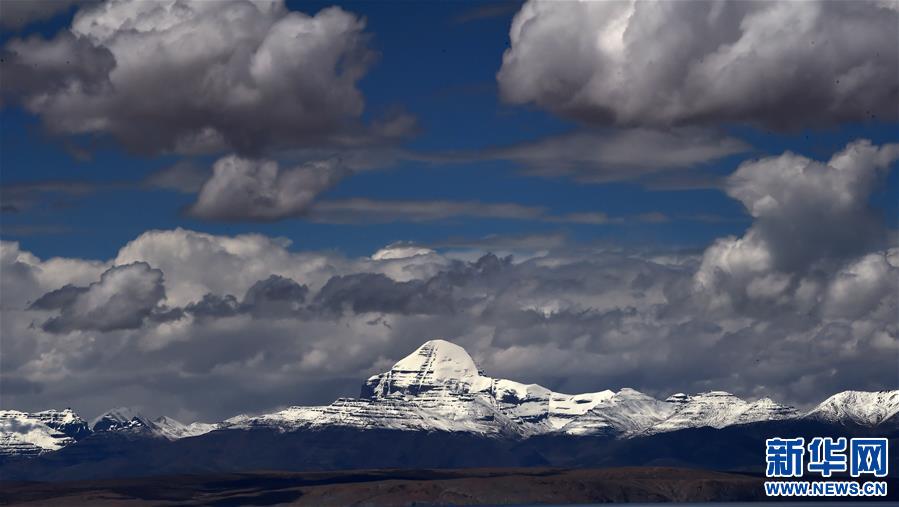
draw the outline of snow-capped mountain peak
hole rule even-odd
[[[34,455],[59,449],[93,433],[119,432],[130,437],[177,439],[197,436],[215,430],[245,430],[261,428],[291,431],[337,427],[361,430],[378,429],[409,431],[468,433],[501,438],[525,438],[537,435],[585,435],[630,438],[697,427],[723,428],[728,426],[801,417],[793,408],[764,397],[752,402],[725,391],[711,391],[694,394],[677,393],[661,400],[630,388],[574,394],[559,393],[543,386],[487,376],[463,348],[444,339],[429,340],[383,373],[372,376],[363,385],[360,398],[341,398],[326,406],[294,406],[269,414],[236,416],[217,424],[195,423],[187,425],[166,416],[151,420],[135,410],[126,408],[113,409],[93,420],[90,427],[70,409],[29,413],[0,410],[0,455]],[[804,417],[835,423],[874,426],[899,422],[899,391],[864,392],[846,391],[830,397]]]
[[[725,391],[710,391],[691,395],[683,393],[673,394],[663,401],[632,389],[624,388],[616,392],[609,390],[578,394],[558,393],[539,385],[489,377],[483,373],[465,349],[451,342],[440,339],[427,341],[412,353],[396,362],[388,371],[371,377],[364,383],[360,399],[342,398],[325,407],[292,407],[276,413],[259,416],[239,416],[223,423],[224,427],[248,428],[262,426],[272,426],[285,430],[331,426],[471,432],[492,435],[508,435],[522,437],[550,433],[628,437],[699,427],[721,428],[732,425],[799,417],[795,409],[764,398],[749,402]]]
[[[807,413],[805,417],[835,423],[850,423],[865,426],[876,426],[899,415],[899,390],[870,392],[850,390],[838,393],[830,397]]]
[[[220,425],[197,422],[189,424],[185,424],[170,417],[162,416],[152,420],[135,409],[123,407],[110,410],[94,419],[91,427],[94,432],[125,432],[130,434],[165,438],[171,440],[175,440],[200,435],[217,429]]]
[[[23,455],[27,456],[40,454],[57,450],[69,445],[79,438],[89,433],[86,422],[75,414],[70,408],[62,411],[50,410],[34,413],[29,413],[12,410],[0,410],[0,455]]]
[[[67,407],[62,410],[57,410],[53,409],[37,412],[34,414],[48,421],[53,421],[60,424],[68,424],[85,421],[81,417],[76,414],[73,409]]]
[[[57,410],[53,409],[37,412],[32,415],[51,428],[77,440],[91,432],[87,422],[70,408],[61,410]]]
[[[664,420],[669,417],[675,412],[675,408],[669,403],[654,398],[636,390],[628,388],[623,388],[594,408],[584,417],[563,428],[565,432],[575,434],[588,434],[600,431],[604,428],[613,433],[627,435],[640,433]]]
[[[110,410],[102,414],[91,421],[91,428],[93,432],[102,431],[152,431],[154,426],[151,420],[139,412],[134,409],[126,407],[119,407]]]
[[[795,417],[797,412],[791,407],[778,404],[766,398],[753,402],[746,401],[726,391],[710,391],[691,395],[679,393],[670,396],[664,401],[673,407],[673,413],[663,421],[647,430],[652,433],[671,431],[684,428],[707,426],[717,428],[738,424]]]
[[[428,340],[412,353],[397,362],[389,371],[369,378],[362,390],[362,398],[381,398],[403,396],[416,396],[427,391],[440,390],[460,393],[486,389],[493,379],[483,376],[476,364],[464,348],[443,339]]]
[[[432,378],[443,380],[470,378],[480,375],[479,369],[471,357],[464,348],[453,343],[442,339],[434,339],[426,342],[413,352],[396,363],[390,371],[403,371],[414,372],[429,371]]]
[[[152,424],[157,434],[171,440],[176,440],[201,435],[217,429],[220,425],[216,424],[197,422],[189,424],[184,424],[172,418],[166,416],[162,416],[152,421]]]

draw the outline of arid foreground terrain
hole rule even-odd
[[[509,469],[421,470],[417,471],[383,470],[297,473],[261,472],[235,474],[191,475],[129,479],[48,483],[28,482],[2,482],[0,505],[92,505],[96,506],[167,505],[308,505],[325,506],[363,505],[380,506],[457,504],[462,505],[550,503],[701,501],[753,500],[762,498],[762,479],[743,475],[670,468],[647,467],[581,470],[541,468]]]

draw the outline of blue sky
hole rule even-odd
[[[897,382],[899,283],[899,47],[894,44],[899,8],[882,2],[629,2],[339,2],[221,0],[5,2],[0,22],[0,297],[0,387],[5,403],[28,410],[72,405],[90,416],[113,406],[131,406],[192,421],[357,395],[359,380],[380,372],[430,338],[444,338],[463,345],[489,373],[573,393],[632,387],[655,396],[723,389],[752,400],[767,396],[806,407],[837,391],[895,389]]]
[[[740,204],[716,189],[649,190],[636,181],[586,185],[567,178],[524,176],[515,161],[485,160],[447,164],[401,161],[384,170],[368,172],[344,180],[324,196],[338,198],[477,200],[487,202],[510,202],[549,208],[556,213],[601,212],[613,217],[658,212],[672,218],[665,223],[591,224],[563,224],[534,221],[460,217],[428,223],[346,224],[311,223],[300,217],[271,223],[209,223],[184,216],[183,209],[193,201],[189,194],[135,187],[145,176],[178,160],[174,155],[133,155],[102,136],[87,142],[100,146],[81,159],[72,155],[71,140],[47,134],[38,119],[20,108],[7,106],[2,111],[2,184],[54,180],[114,184],[89,195],[60,196],[25,212],[3,214],[3,237],[20,241],[39,256],[63,255],[103,259],[111,257],[122,244],[148,229],[182,227],[218,233],[258,232],[291,238],[298,249],[339,249],[351,255],[366,255],[393,241],[435,243],[447,237],[477,238],[493,234],[564,233],[577,242],[606,241],[669,247],[701,248],[718,236],[741,233],[750,223]],[[515,8],[500,9],[485,18],[465,19],[480,7],[454,2],[349,2],[342,6],[365,17],[379,59],[358,85],[366,99],[366,117],[401,108],[417,118],[420,131],[401,145],[404,149],[424,153],[473,150],[512,145],[577,130],[578,124],[534,107],[505,104],[498,98],[496,74],[509,43],[508,28]],[[723,124],[721,128],[752,145],[750,151],[699,165],[700,170],[719,175],[729,174],[745,158],[777,154],[789,150],[823,160],[853,139],[868,138],[879,144],[896,138],[894,123],[870,122],[779,132]],[[894,172],[874,202],[895,225],[897,214],[897,178]],[[51,34],[70,23],[71,12],[25,29],[16,35],[24,37],[33,32]],[[331,4],[316,2],[292,2],[289,6],[312,14]],[[210,164],[215,157],[196,157],[197,163]],[[690,220],[689,216],[715,217],[715,221]]]

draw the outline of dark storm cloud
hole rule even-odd
[[[68,285],[45,294],[31,304],[29,309],[46,310],[60,310],[73,304],[80,295],[88,291],[88,287],[78,287],[71,285]]]
[[[241,310],[240,305],[236,298],[231,295],[224,295],[222,296],[209,293],[204,295],[202,299],[196,302],[192,302],[185,306],[184,312],[191,314],[201,319],[206,318],[219,318],[237,315]]]
[[[218,295],[210,293],[206,294],[198,301],[189,303],[183,308],[183,312],[201,319],[230,317],[246,314],[258,319],[275,318],[301,317],[305,301],[309,290],[307,286],[299,284],[292,279],[276,275],[272,275],[267,278],[256,282],[247,290],[241,303],[233,295]]]
[[[364,313],[371,312],[404,314],[425,314],[454,313],[454,304],[450,288],[431,280],[424,282],[418,280],[406,282],[397,282],[381,274],[366,273],[334,277],[321,289],[315,300],[316,310],[340,316],[348,309],[355,313]]]
[[[341,316],[348,310],[358,314],[374,312],[407,315],[447,315],[469,306],[473,302],[453,295],[454,289],[465,285],[475,278],[485,282],[510,265],[511,258],[501,259],[489,253],[472,263],[455,262],[429,279],[398,282],[380,273],[364,273],[333,277],[324,285],[315,298],[313,310],[320,313]]]
[[[165,294],[162,271],[151,268],[146,262],[136,262],[131,264],[115,266],[102,273],[100,280],[84,287],[69,284],[44,294],[27,306],[29,310],[54,311],[60,314],[42,323],[42,329],[51,333],[65,333],[77,330],[86,331],[92,330],[104,332],[123,329],[135,329],[141,327],[147,319],[154,324],[178,321],[188,314],[200,319],[224,318],[245,314],[258,319],[300,317],[309,289],[289,278],[276,275],[258,281],[248,288],[241,303],[232,295],[205,294],[200,300],[188,304],[181,308],[171,308],[162,304]]]
[[[248,289],[244,297],[242,308],[257,318],[275,317],[295,315],[300,311],[309,291],[307,286],[299,284],[292,279],[276,275],[272,275],[268,278],[257,282]]]
[[[29,381],[18,377],[4,375],[0,374],[0,386],[2,386],[2,392],[17,395],[36,395],[42,393],[42,385],[38,383]]]
[[[895,43],[899,12],[894,2],[871,1],[735,2],[709,0],[685,2],[644,1],[560,2],[533,0],[525,4],[513,20],[510,31],[511,47],[506,51],[497,78],[502,98],[514,104],[532,103],[562,115],[592,124],[647,127],[728,122],[742,122],[770,128],[797,128],[871,119],[893,121],[899,118],[899,46]]]
[[[51,39],[12,39],[5,47],[5,71],[4,95],[15,95],[27,109],[41,117],[49,131],[59,134],[108,134],[134,152],[153,154],[162,152],[203,153],[231,150],[256,155],[268,149],[389,142],[404,137],[415,124],[408,116],[400,115],[362,125],[364,100],[356,85],[377,57],[369,47],[364,20],[337,7],[325,8],[313,16],[287,10],[282,1],[260,2],[232,0],[225,3],[199,1],[170,3],[148,2],[106,2],[83,6],[70,27]]]
[[[4,78],[0,87],[0,97],[5,101],[28,96],[38,91],[44,95],[35,97],[36,103],[51,101],[49,95],[65,93],[67,89],[75,87],[87,93],[103,93],[108,91],[110,85],[109,74],[116,64],[115,58],[108,49],[95,46],[87,39],[68,32],[61,32],[49,41],[34,35],[26,39],[13,39],[0,49],[0,57]]]
[[[159,302],[165,298],[165,290],[163,284],[163,274],[160,270],[151,268],[147,263],[138,262],[131,264],[113,267],[104,272],[98,281],[86,287],[77,287],[70,285],[48,293],[38,299],[29,308],[33,310],[59,310],[59,315],[51,318],[42,324],[42,329],[51,333],[64,333],[76,330],[88,331],[93,330],[103,332],[124,329],[135,329],[141,327],[145,319],[151,315]]]

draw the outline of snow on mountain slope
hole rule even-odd
[[[375,428],[431,431],[438,430],[521,437],[552,433],[575,435],[605,435],[625,438],[704,426],[720,428],[732,425],[800,417],[794,408],[779,404],[768,398],[749,402],[722,390],[689,395],[678,393],[662,401],[632,389],[610,390],[572,395],[554,392],[542,386],[486,376],[463,348],[445,340],[430,340],[398,362],[388,371],[369,378],[363,385],[359,399],[343,398],[323,407],[292,407],[276,413],[257,416],[238,416],[223,423],[223,427],[246,428],[266,426],[286,430],[335,426],[369,429]],[[858,395],[841,398],[822,414],[876,424],[897,414],[899,395],[891,392],[871,397]]]
[[[807,413],[804,417],[835,423],[852,423],[869,427],[878,425],[899,414],[899,390],[871,392],[857,391],[845,391],[832,396]]]
[[[475,363],[463,348],[443,340],[432,340],[424,344],[411,354],[397,362],[389,371],[372,377],[364,382],[360,399],[342,398],[324,407],[292,407],[279,412],[252,417],[245,416],[229,419],[225,424],[240,428],[271,426],[287,430],[306,427],[315,428],[338,426],[366,429],[378,428],[382,429],[460,431],[487,434],[521,433],[522,427],[508,415],[502,413],[489,392],[495,380],[482,375]]]
[[[425,343],[414,352],[396,363],[389,371],[369,378],[363,386],[361,398],[372,400],[377,405],[386,400],[401,400],[432,417],[436,417],[438,428],[453,431],[470,431],[489,434],[514,434],[524,436],[557,430],[574,418],[582,415],[612,395],[611,391],[573,395],[557,393],[536,384],[526,384],[504,379],[497,379],[484,375],[464,348],[445,340],[432,340]]]
[[[751,403],[748,408],[738,417],[737,424],[741,424],[769,420],[775,420],[790,419],[798,417],[799,413],[794,407],[780,404],[769,398],[763,398]]]
[[[399,361],[387,372],[373,376],[363,384],[361,395],[366,414],[374,416],[364,423],[366,427],[394,427],[398,425],[417,427],[424,423],[431,429],[450,431],[464,431],[487,434],[526,434],[532,429],[522,424],[521,417],[528,418],[527,407],[520,413],[504,410],[509,404],[498,403],[495,394],[498,388],[505,396],[522,398],[514,407],[520,407],[536,400],[527,397],[528,386],[508,381],[498,381],[483,374],[469,354],[461,346],[440,339],[427,341],[415,351]],[[399,414],[401,420],[408,413],[414,421],[400,421],[392,416],[378,423],[380,409]],[[546,400],[549,391],[539,386],[532,386],[533,395]],[[341,416],[336,420],[350,422],[354,419]],[[324,414],[327,420],[336,416],[329,411]],[[341,415],[344,411],[342,407],[335,411]]]
[[[445,393],[459,393],[485,390],[493,379],[483,376],[474,361],[463,348],[445,340],[431,340],[426,342],[414,352],[399,361],[388,371],[369,378],[363,386],[362,397],[375,399],[394,398],[423,395],[430,391],[439,391]]]
[[[485,376],[464,348],[444,340],[430,340],[398,362],[389,371],[370,377],[363,385],[360,399],[341,399],[326,407],[292,407],[276,413],[253,417],[243,416],[226,421],[229,426],[243,428],[271,426],[284,430],[333,426],[414,430],[435,430],[469,432],[490,435],[526,436],[556,432],[577,434],[600,433],[618,434],[645,428],[663,417],[669,405],[632,390],[623,390],[617,394],[609,390],[574,395],[554,392],[542,386]],[[636,413],[642,407],[643,414]]]
[[[162,416],[152,421],[152,425],[156,433],[170,440],[175,440],[202,435],[218,428],[218,424],[196,422],[186,425],[172,418],[166,416]]]
[[[219,428],[219,424],[215,424],[196,422],[186,425],[172,418],[165,416],[152,420],[132,408],[121,407],[110,410],[94,419],[91,424],[93,432],[124,432],[135,436],[158,437],[174,440],[201,435]]]
[[[390,371],[371,377],[365,384],[362,395],[374,400],[389,399],[403,399],[433,413],[463,415],[476,399],[481,406],[495,411],[494,420],[506,426],[495,431],[530,435],[556,431],[572,434],[619,434],[656,433],[689,427],[710,426],[718,428],[734,424],[793,417],[797,414],[792,408],[777,404],[770,399],[748,402],[728,393],[716,391],[689,396],[681,394],[675,395],[664,402],[634,390],[625,388],[616,393],[610,390],[573,395],[554,392],[542,386],[486,377],[463,348],[444,340],[431,340],[397,363]],[[469,417],[457,417],[454,422],[471,419]],[[480,416],[484,413],[477,410],[474,416]]]
[[[528,385],[485,376],[463,348],[444,340],[430,340],[395,364],[389,371],[370,377],[363,385],[359,399],[342,398],[325,407],[292,407],[276,413],[254,417],[242,416],[225,421],[233,427],[255,427],[269,425],[284,429],[307,427],[316,428],[330,426],[418,430],[463,431],[483,434],[526,435],[545,432],[564,425],[568,418],[584,413],[604,398],[610,396],[611,392],[570,395],[556,393],[535,384]],[[556,417],[564,422],[553,422]]]
[[[676,408],[673,404],[661,401],[633,389],[624,388],[594,407],[582,416],[573,419],[560,429],[563,433],[575,435],[604,434],[631,435],[638,434],[651,428],[663,421],[675,413]]]
[[[86,422],[69,409],[62,411],[51,410],[35,413],[28,413],[12,410],[0,410],[0,456],[30,456],[58,450],[75,442],[76,438],[80,437],[81,429],[86,427]]]
[[[91,422],[93,432],[125,432],[129,435],[173,440],[201,435],[216,430],[267,428],[283,431],[337,427],[365,429],[462,432],[491,436],[518,438],[547,434],[588,435],[630,438],[697,427],[722,427],[753,422],[800,418],[796,410],[766,398],[751,402],[719,390],[690,395],[678,393],[662,401],[630,388],[578,394],[557,393],[542,386],[486,376],[465,349],[445,340],[430,340],[387,370],[364,381],[359,398],[341,398],[326,406],[294,406],[270,414],[236,416],[217,424],[197,423],[186,425],[165,416],[152,421],[134,410],[123,408],[111,410]],[[37,454],[59,449],[92,432],[85,422],[70,410],[33,413],[0,411],[0,453]],[[899,420],[899,391],[866,392],[848,391],[833,396],[804,416],[832,422],[875,426],[889,420]]]
[[[658,433],[686,428],[707,426],[717,428],[738,424],[795,417],[797,412],[790,407],[780,405],[767,398],[754,402],[748,402],[724,391],[711,391],[690,396],[682,393],[675,394],[665,400],[674,406],[674,412],[667,418],[645,431],[649,433]]]
[[[471,406],[463,406],[450,400],[439,409],[429,405],[394,399],[376,400],[348,398],[341,398],[329,405],[317,407],[294,406],[278,412],[256,416],[240,416],[226,420],[222,427],[244,429],[264,427],[272,427],[286,432],[303,428],[349,427],[361,429],[382,429],[428,431],[458,431],[487,434],[497,433],[503,425],[494,421],[495,412],[477,403]],[[513,423],[507,421],[507,426],[512,427]],[[463,410],[454,413],[459,407]]]
[[[528,435],[558,431],[573,420],[582,417],[594,408],[610,399],[615,394],[609,390],[594,393],[570,394],[558,393],[536,384],[525,384],[503,379],[491,379],[490,386],[475,394],[482,396],[501,413],[519,425],[521,434]]]
[[[126,431],[132,433],[155,433],[155,427],[150,419],[131,408],[123,407],[119,407],[108,411],[91,421],[91,428],[93,432],[108,431]]]
[[[126,408],[117,408],[100,415],[89,424],[70,409],[60,410],[49,410],[33,413],[28,413],[11,410],[0,410],[0,456],[32,456],[61,449],[95,433],[118,432],[140,437],[160,437],[172,440],[200,435],[218,428],[219,424],[195,423],[185,425],[173,419],[164,416],[152,421],[134,410]]]
[[[90,434],[90,429],[87,422],[79,416],[70,408],[60,410],[52,409],[38,412],[31,414],[49,427],[77,440]]]

